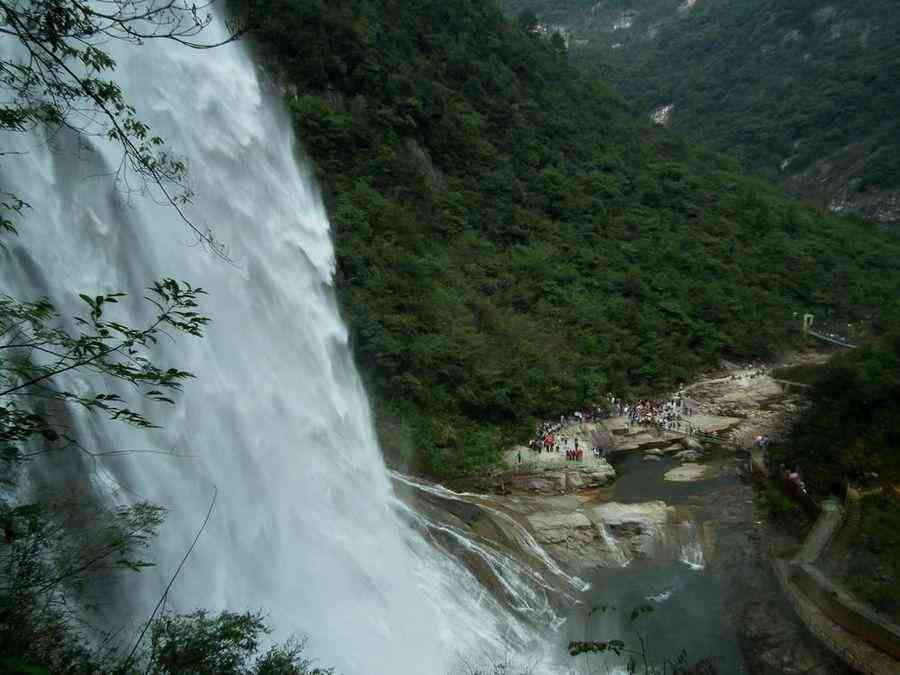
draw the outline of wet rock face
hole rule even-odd
[[[674,508],[661,501],[654,501],[644,503],[632,504],[606,503],[591,509],[591,516],[594,521],[607,527],[616,540],[635,557],[647,559],[655,557],[664,534],[663,529],[674,515]]]
[[[524,463],[514,470],[467,481],[465,488],[500,494],[511,494],[555,495],[575,493],[587,489],[607,486],[615,479],[616,471],[607,460],[594,458],[581,462],[565,461],[564,455],[541,463],[533,462]]]
[[[593,524],[583,513],[577,512],[568,513],[554,512],[544,512],[528,515],[527,519],[536,539],[541,543],[549,544],[572,543],[588,543],[594,540]]]
[[[533,512],[526,515],[528,527],[538,542],[547,549],[551,556],[566,567],[579,573],[595,568],[621,566],[631,559],[654,559],[668,550],[665,545],[668,539],[676,540],[675,531],[679,526],[674,520],[675,509],[660,501],[638,504],[609,503],[579,511],[561,510],[549,510]]]
[[[509,491],[551,495],[564,494],[575,492],[589,488],[602,487],[610,483],[615,478],[615,470],[609,464],[605,466],[565,468],[558,470],[536,470],[532,472],[503,476],[505,486]]]
[[[633,525],[644,529],[665,524],[674,513],[674,508],[659,500],[649,502],[632,504],[624,504],[613,502],[602,504],[591,508],[591,515],[595,521],[603,522],[612,527],[619,527],[627,525]]]
[[[588,483],[587,477],[579,471],[570,471],[565,473],[566,483],[566,492],[577,491],[583,489]]]

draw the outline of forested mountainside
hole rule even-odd
[[[256,44],[280,85],[325,197],[336,238],[338,289],[360,366],[367,375],[381,439],[388,456],[440,476],[462,475],[495,461],[503,444],[526,435],[536,417],[560,414],[612,390],[621,393],[657,390],[722,357],[740,359],[765,355],[798,338],[802,311],[849,321],[871,316],[900,286],[898,235],[861,220],[842,219],[787,200],[779,190],[743,172],[738,161],[689,145],[665,129],[636,116],[610,88],[570,66],[562,46],[507,18],[494,0],[262,0]]]
[[[646,115],[657,111],[659,119],[690,140],[706,143],[742,158],[745,164],[782,183],[790,191],[841,212],[852,211],[885,222],[900,223],[900,41],[900,17],[896,3],[888,0],[841,2],[821,0],[503,0],[509,13],[535,12],[540,22],[566,33],[573,61],[600,74]]]

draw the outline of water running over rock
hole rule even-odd
[[[21,235],[2,255],[2,289],[24,300],[46,295],[66,314],[78,302],[75,293],[129,292],[122,308],[135,323],[147,314],[139,300],[150,281],[167,275],[210,290],[202,310],[214,319],[205,339],[159,344],[158,358],[196,373],[178,406],[145,410],[164,429],[146,433],[77,416],[72,422],[85,446],[136,452],[87,465],[77,458],[36,467],[50,484],[73,486],[120,503],[142,497],[171,509],[156,552],[158,567],[130,580],[124,596],[113,600],[117,623],[145,618],[201,522],[216,488],[219,498],[207,529],[168,599],[170,609],[264,609],[279,631],[310,635],[310,652],[343,673],[444,673],[457,655],[523,646],[537,635],[497,603],[481,602],[485,591],[464,566],[426,541],[419,531],[422,516],[401,517],[374,435],[367,400],[350,356],[347,332],[339,316],[331,283],[335,263],[328,223],[316,189],[298,167],[290,124],[280,107],[265,97],[250,59],[237,45],[203,53],[151,41],[144,47],[113,50],[123,90],[155,131],[188,157],[197,198],[187,215],[201,228],[209,223],[237,261],[233,267],[189,244],[192,237],[172,209],[114,188],[110,177],[121,159],[115,147],[60,133],[50,146],[35,135],[4,138],[5,148],[28,153],[4,164],[3,187],[33,205]],[[506,584],[539,611],[539,599],[528,596],[510,562],[479,551]],[[175,458],[139,452],[172,449],[191,456]]]

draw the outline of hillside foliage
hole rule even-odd
[[[773,455],[772,461],[792,468],[799,467],[805,480],[816,493],[843,494],[844,485],[848,483],[860,487],[886,486],[889,493],[893,484],[900,482],[900,304],[884,318],[883,335],[865,347],[838,355],[812,373],[811,404],[793,424],[789,437]]]
[[[360,366],[369,379],[382,443],[392,459],[446,478],[481,469],[496,461],[503,444],[526,437],[535,419],[570,411],[606,392],[647,392],[679,381],[721,357],[739,359],[762,356],[790,343],[799,332],[799,312],[814,310],[819,317],[866,318],[900,280],[898,240],[861,221],[840,220],[789,201],[769,185],[742,172],[738,161],[690,146],[667,131],[635,118],[610,88],[570,67],[565,46],[506,19],[498,5],[490,0],[262,0],[255,43],[286,95],[298,135],[323,189],[336,238],[338,288]]]
[[[895,113],[900,107],[900,43],[900,18],[893,3],[883,0],[837,3],[820,0],[697,0],[693,2],[655,0],[503,0],[509,14],[532,12],[541,21],[571,33],[572,60],[608,81],[644,114],[671,104],[670,126],[685,138],[729,152],[751,167],[806,197],[832,197],[848,185],[851,199],[900,188],[900,122]]]
[[[794,420],[786,439],[770,448],[769,464],[772,468],[798,470],[809,489],[818,496],[829,494],[842,496],[848,484],[869,494],[861,502],[861,517],[856,529],[847,530],[853,541],[846,555],[830,559],[836,577],[859,598],[895,620],[900,619],[900,498],[894,489],[900,482],[900,307],[898,303],[893,313],[886,311],[880,338],[863,348],[837,355],[824,366],[815,368],[808,374],[812,385],[810,405]]]

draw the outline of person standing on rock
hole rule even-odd
[[[520,465],[522,462],[522,457],[521,450],[520,448],[517,452],[518,462]]]

